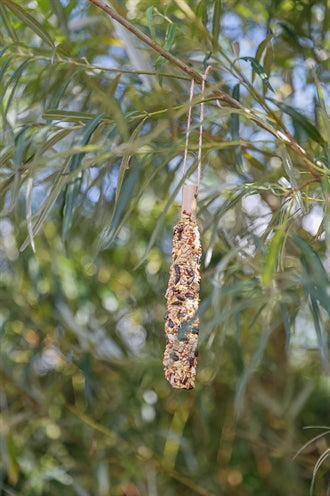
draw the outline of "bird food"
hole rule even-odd
[[[172,261],[170,269],[170,276],[167,290],[165,296],[167,300],[165,318],[165,329],[166,347],[163,362],[166,378],[174,388],[185,389],[193,389],[195,384],[198,347],[199,320],[196,314],[199,305],[200,271],[201,249],[199,228],[191,213],[183,209],[180,221],[175,227],[174,231],[172,249]]]

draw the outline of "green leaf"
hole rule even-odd
[[[236,113],[232,113],[230,117],[230,128],[233,141],[240,141],[239,127],[240,125],[240,116]],[[241,148],[240,144],[234,146],[234,151],[238,168],[242,171],[244,170],[244,166]],[[232,95],[235,100],[240,101],[240,85],[236,84],[233,89]]]
[[[269,35],[259,44],[257,49],[255,59],[259,62],[260,62],[264,51],[270,46],[270,42],[274,35],[272,31],[270,31]]]
[[[271,68],[273,61],[273,49],[272,44],[269,44],[266,48],[266,50],[264,58],[264,68],[266,73],[269,78],[271,73]]]
[[[74,209],[76,204],[76,200],[80,190],[81,180],[81,174],[76,174],[67,185],[65,191],[63,210],[62,233],[62,239],[66,240],[67,235],[71,226]],[[88,144],[93,133],[104,117],[104,113],[96,116],[85,125],[77,134],[74,140],[74,145],[79,145],[84,146]],[[86,153],[82,152],[73,155],[70,163],[69,170],[70,175],[74,175],[75,171],[79,169],[81,163]]]
[[[13,57],[9,57],[3,64],[0,70],[0,84],[2,80],[5,72]],[[5,93],[5,89],[2,94],[1,96],[0,94],[0,105],[1,103]]]
[[[289,115],[295,123],[299,125],[306,133],[311,139],[324,146],[324,140],[316,127],[302,114],[296,110],[292,107],[282,102],[280,102],[272,98],[267,98],[268,101],[270,101],[280,108],[283,112]]]
[[[117,182],[115,198],[115,202],[117,202],[119,197],[122,185],[124,178],[126,172],[129,167],[129,163],[132,156],[133,151],[133,147],[128,147],[127,151],[124,153],[119,170]],[[133,132],[130,138],[129,143],[133,144],[140,132],[147,118],[146,116],[136,127]]]
[[[128,204],[131,200],[133,196],[133,192],[136,186],[141,169],[141,163],[137,162],[135,158],[134,162],[124,180],[123,183],[118,200],[115,204],[109,226],[106,230],[103,236],[101,243],[103,247],[110,247],[114,240],[116,232],[122,216]]]
[[[25,66],[31,61],[31,57],[30,57],[21,63],[11,76],[4,87],[4,88],[0,96],[0,105],[1,105],[7,91],[9,87],[13,84],[15,89]],[[7,111],[9,106],[9,105],[14,94],[12,89],[11,95],[8,100],[6,108]]]
[[[300,40],[295,31],[295,29],[290,26],[288,22],[282,21],[281,21],[277,24],[282,27],[284,34],[285,32],[286,37],[298,47],[301,48],[301,45]]]
[[[165,50],[169,51],[172,47],[174,43],[176,34],[176,30],[177,26],[175,23],[170,23],[166,31],[166,36],[165,47],[164,45]]]
[[[59,105],[59,104],[65,93],[68,87],[71,82],[78,74],[82,72],[82,69],[78,69],[77,71],[73,72],[73,74],[65,79],[64,84],[60,86],[58,90],[51,99],[49,103],[50,110],[51,109],[56,109]]]
[[[22,22],[30,27],[41,39],[47,43],[50,47],[55,48],[55,45],[52,39],[47,32],[39,22],[35,19],[23,8],[11,0],[1,0],[3,4],[5,4]]]
[[[290,341],[291,335],[291,322],[289,312],[286,303],[282,302],[280,304],[280,308],[283,321],[286,335],[286,349],[288,352],[289,348]]]
[[[153,6],[151,6],[146,9],[146,16],[147,22],[151,37],[154,40],[156,40],[156,33],[155,26],[153,20]]]
[[[70,38],[70,33],[68,28],[66,12],[60,0],[53,0],[49,3],[52,9],[58,20],[59,25],[61,29],[64,33],[67,38]]]
[[[218,42],[220,32],[221,14],[221,0],[215,0],[214,3],[213,14],[212,29],[212,33],[214,40],[214,41],[215,46]]]
[[[279,254],[284,238],[286,230],[286,223],[284,220],[284,223],[276,228],[275,233],[271,240],[269,244],[267,253],[266,255],[264,268],[262,274],[262,283],[266,288],[271,286],[273,281],[275,271],[277,267]]]
[[[269,81],[269,79],[263,67],[255,58],[246,56],[248,57],[240,57],[240,59],[246,61],[250,62],[251,65],[254,72],[259,76],[262,81],[267,87],[269,89],[274,93],[274,90],[271,85]]]
[[[52,120],[68,122],[84,122],[94,118],[96,115],[86,112],[82,112],[70,111],[55,109],[49,109],[43,113],[42,116],[45,120]]]
[[[320,311],[318,304],[315,298],[311,296],[311,311],[314,323],[315,330],[316,332],[319,350],[322,361],[325,368],[327,371],[329,368],[329,355],[327,339],[327,335],[321,318]]]
[[[330,295],[328,278],[324,267],[318,255],[305,240],[294,234],[293,239],[301,254],[301,262],[304,270],[302,276],[302,281],[306,294],[315,299],[318,300],[330,317]]]
[[[196,17],[200,20],[202,24],[206,27],[208,22],[208,13],[207,9],[206,2],[205,0],[199,0],[201,1],[197,4],[196,11]]]
[[[19,40],[16,33],[15,29],[13,27],[7,14],[7,12],[3,5],[3,4],[0,3],[0,15],[7,30],[9,34],[14,42],[18,42]]]

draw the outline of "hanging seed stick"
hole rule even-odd
[[[163,362],[166,378],[174,388],[185,389],[193,389],[195,384],[198,349],[199,319],[195,316],[199,302],[201,249],[199,228],[196,219],[196,208],[197,186],[184,184],[182,191],[182,206],[180,222],[174,228],[172,248],[172,261],[170,269],[170,278],[165,296],[167,300],[165,317],[165,327],[166,347]]]

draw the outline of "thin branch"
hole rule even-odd
[[[283,131],[278,130],[267,124],[262,122],[255,116],[253,111],[245,107],[239,102],[227,94],[218,89],[212,91],[216,98],[227,105],[232,108],[241,110],[249,115],[250,119],[263,129],[267,131],[281,141],[287,144],[291,150],[301,157],[310,173],[315,177],[316,181],[321,181],[320,175],[314,168],[314,164],[322,168],[322,163],[316,161],[297,143],[286,129]],[[88,0],[101,9],[132,33],[139,39],[149,46],[167,60],[194,79],[197,84],[201,85],[203,81],[203,76],[181,60],[170,53],[119,14],[114,8],[100,0]]]
[[[136,37],[148,45],[166,59],[175,65],[195,80],[196,83],[201,84],[203,79],[201,75],[196,71],[182,61],[178,58],[174,56],[164,49],[156,42],[143,33],[142,31],[133,25],[118,13],[114,8],[107,4],[99,0],[90,0],[90,2],[94,4],[104,11],[115,20],[123,26],[129,31],[133,33]]]

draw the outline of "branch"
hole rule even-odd
[[[239,102],[227,94],[217,88],[212,91],[213,95],[219,100],[223,102],[232,108],[241,110],[254,122],[260,127],[267,131],[278,139],[286,144],[293,151],[301,157],[307,168],[317,181],[321,181],[320,174],[314,168],[314,164],[323,168],[323,164],[313,159],[294,139],[285,128],[283,132],[274,128],[267,123],[263,123],[254,113],[253,111],[245,107]],[[100,0],[88,0],[101,9],[132,33],[139,39],[149,46],[163,57],[194,79],[197,84],[201,85],[203,80],[203,76],[181,60],[170,53],[119,14],[114,8]],[[207,87],[210,85],[206,82]]]
[[[90,2],[94,4],[98,7],[104,11],[111,17],[123,26],[129,31],[133,33],[137,38],[141,40],[148,45],[166,59],[175,65],[187,74],[194,79],[197,84],[201,84],[203,79],[201,75],[196,71],[182,61],[178,58],[174,56],[164,49],[156,42],[143,33],[142,31],[133,25],[123,17],[112,7],[99,0],[90,0]]]

